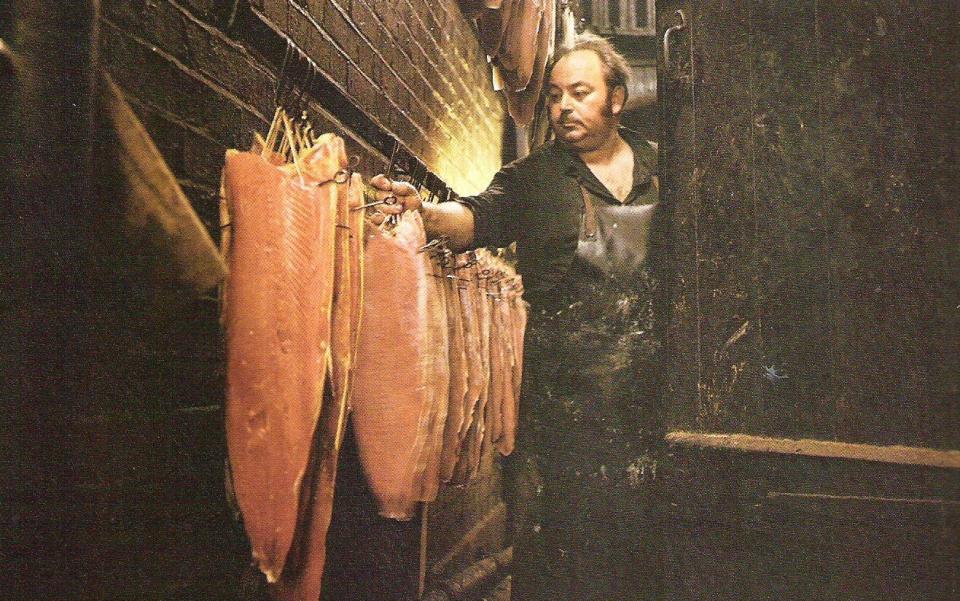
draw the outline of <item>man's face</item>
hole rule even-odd
[[[591,50],[577,50],[566,55],[555,64],[552,70],[547,93],[547,102],[551,124],[558,141],[579,151],[591,150],[601,145],[617,127],[619,114],[623,106],[623,90],[617,87],[612,94],[608,93],[602,64],[598,55]]]

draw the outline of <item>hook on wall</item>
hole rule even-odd
[[[307,110],[309,107],[309,95],[313,85],[317,71],[315,63],[308,57],[303,54],[304,64],[304,72],[297,85],[299,89],[294,105],[294,112],[298,119],[307,122]]]

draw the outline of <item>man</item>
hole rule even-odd
[[[546,99],[554,138],[527,157],[502,168],[485,192],[453,203],[423,204],[411,185],[377,176],[371,183],[380,190],[379,198],[396,195],[398,203],[385,206],[384,212],[420,209],[428,237],[447,236],[453,249],[517,244],[518,265],[532,310],[528,329],[517,450],[505,464],[505,485],[514,539],[513,600],[631,601],[656,597],[649,479],[657,466],[651,455],[658,424],[653,380],[656,346],[652,337],[652,283],[645,258],[651,219],[657,199],[656,151],[618,126],[627,95],[628,65],[605,39],[582,34],[571,48],[559,51],[550,70]]]

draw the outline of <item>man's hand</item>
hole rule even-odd
[[[428,240],[443,236],[447,238],[449,247],[456,252],[469,247],[473,240],[474,232],[474,217],[472,211],[458,202],[424,203],[415,188],[409,183],[391,180],[383,175],[377,175],[370,180],[370,186],[376,190],[376,201],[386,201],[377,207],[381,212],[390,215],[412,210],[420,210]]]
[[[410,183],[391,180],[381,174],[373,177],[370,181],[370,186],[377,190],[376,201],[385,201],[384,204],[378,206],[379,210],[386,214],[398,214],[404,211],[417,210],[423,206],[423,202],[415,188]],[[392,203],[391,199],[396,199]]]

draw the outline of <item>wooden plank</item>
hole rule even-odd
[[[659,2],[660,26],[673,24],[672,8],[687,8],[688,28],[671,39],[671,69],[660,72],[662,205],[672,217],[671,250],[665,282],[666,357],[670,423],[677,430],[732,432],[960,449],[960,413],[955,410],[960,382],[960,344],[956,292],[960,211],[951,191],[957,189],[957,169],[950,169],[958,92],[958,6],[925,1],[904,4],[893,0],[824,3],[812,1]],[[745,336],[733,335],[749,322]]]
[[[465,534],[452,546],[448,552],[431,567],[431,574],[435,576],[442,574],[446,567],[456,558],[462,554],[469,546],[474,545],[483,532],[493,524],[497,522],[502,521],[506,518],[506,505],[502,502],[498,503],[488,512]]]
[[[769,491],[766,499],[774,500],[783,499],[819,502],[825,501],[836,502],[857,502],[912,505],[930,505],[948,507],[960,507],[960,501],[938,498],[893,497],[860,495],[840,495],[821,493],[809,493],[774,491]]]
[[[667,442],[677,445],[751,452],[770,453],[868,461],[906,465],[914,465],[954,469],[960,469],[960,450],[943,450],[920,447],[912,447],[896,445],[886,446],[807,439],[795,439],[775,438],[743,434],[705,433],[682,431],[672,431],[665,436]]]
[[[509,569],[512,563],[514,547],[510,546],[491,556],[485,558],[473,564],[442,582],[438,588],[421,597],[425,601],[444,601],[461,600],[472,598],[472,594],[488,583],[494,576]]]
[[[105,75],[105,102],[119,145],[118,160],[127,184],[126,188],[124,224],[129,230],[142,232],[170,255],[176,268],[176,280],[189,285],[198,295],[210,289],[226,276],[227,268],[215,245],[144,127],[124,99],[122,93],[109,77]]]

